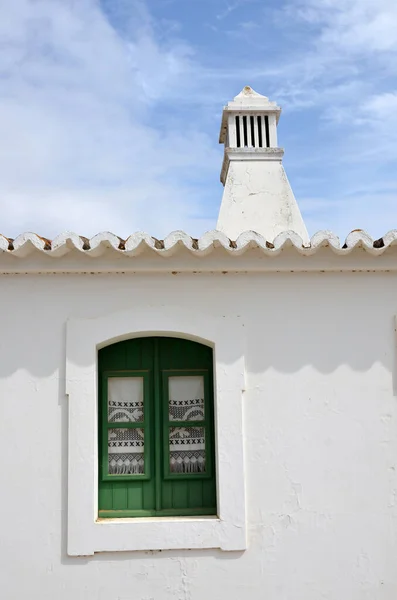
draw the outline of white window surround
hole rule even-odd
[[[242,400],[244,385],[244,348],[241,322],[238,317],[214,316],[175,306],[141,307],[90,319],[70,318],[67,323],[66,364],[66,393],[69,397],[68,470],[68,554],[72,556],[85,556],[104,551],[118,551],[217,548],[228,551],[246,550],[246,530]],[[113,519],[98,519],[98,459],[97,428],[98,418],[97,385],[97,353],[100,348],[118,341],[148,335],[162,335],[192,339],[211,346],[214,351],[216,454],[218,517],[197,517]]]

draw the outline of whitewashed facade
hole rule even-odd
[[[1,300],[0,449],[2,472],[1,512],[3,519],[0,548],[2,597],[7,599],[112,600],[239,600],[243,597],[295,600],[394,599],[397,593],[397,424],[396,387],[397,231],[375,241],[362,231],[351,233],[344,244],[328,232],[320,232],[309,241],[292,193],[288,196],[289,216],[299,233],[285,232],[269,238],[269,215],[257,206],[257,232],[243,232],[232,243],[227,236],[238,220],[222,206],[220,232],[209,232],[197,241],[178,231],[161,242],[141,233],[125,241],[106,233],[88,241],[68,233],[50,242],[29,233],[13,241],[0,237]],[[156,334],[199,340],[214,347],[218,516],[202,517],[97,520],[96,349],[120,339]]]

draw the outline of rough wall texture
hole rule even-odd
[[[245,160],[231,160],[229,167],[217,224],[217,229],[233,239],[237,239],[241,233],[250,230],[255,231],[264,236],[268,241],[273,241],[280,233],[291,230],[297,233],[301,237],[305,244],[309,244],[309,237],[298,206],[281,161],[273,160],[263,161]]]
[[[294,600],[394,600],[397,596],[397,473],[397,446],[396,369],[394,317],[397,312],[397,276],[391,273],[316,274],[105,276],[9,276],[2,279],[0,390],[0,455],[2,479],[1,507],[0,581],[4,599],[65,600],[239,600],[243,597]],[[65,320],[70,316],[96,316],[133,306],[177,304],[183,302],[209,313],[241,315],[246,331],[246,387],[244,402],[247,502],[249,527],[249,549],[243,553],[203,551],[98,554],[91,558],[69,558],[66,553],[67,437],[67,399],[65,395]]]

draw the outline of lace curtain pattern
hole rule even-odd
[[[144,417],[143,386],[143,377],[112,377],[108,379],[108,422],[138,422],[143,421]]]
[[[119,475],[144,474],[144,430],[141,428],[134,428],[130,429],[124,428],[113,428],[108,430],[108,472],[112,475]]]
[[[181,377],[169,377],[169,421],[199,421],[204,420],[204,382],[202,376],[185,376]]]
[[[203,473],[206,471],[205,464],[206,455],[205,448],[205,429],[200,427],[189,427],[183,428],[175,427],[171,427],[169,431],[170,473]]]
[[[144,430],[140,428],[113,428],[108,430],[108,473],[112,475],[144,474]],[[142,422],[144,417],[143,382],[143,377],[110,377],[108,381],[108,423]]]
[[[195,376],[173,376],[168,378],[169,394],[168,418],[170,422],[186,422],[186,426],[169,427],[169,465],[171,473],[206,473],[205,427],[199,427],[199,422],[205,420],[204,391],[204,379],[202,375]],[[108,473],[112,475],[123,475],[144,474],[144,428],[118,428],[108,429]],[[108,381],[108,423],[139,423],[143,421],[144,415],[144,397],[143,392],[144,382],[142,377],[110,377]]]
[[[169,432],[170,473],[204,473],[206,456],[205,447],[205,427],[196,427],[192,422],[192,426],[180,427],[170,427]],[[203,421],[205,417],[204,400],[204,381],[202,376],[169,377],[169,421]]]

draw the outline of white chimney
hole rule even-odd
[[[281,111],[277,104],[246,86],[238,96],[224,108],[219,141],[225,145],[224,158],[221,173],[221,181],[225,187],[217,225],[217,229],[223,232],[231,239],[236,239],[243,231],[252,230],[264,236],[271,243],[279,233],[292,230],[302,238],[304,244],[309,243],[309,237],[298,206],[282,164],[283,150],[277,146],[277,126]]]

